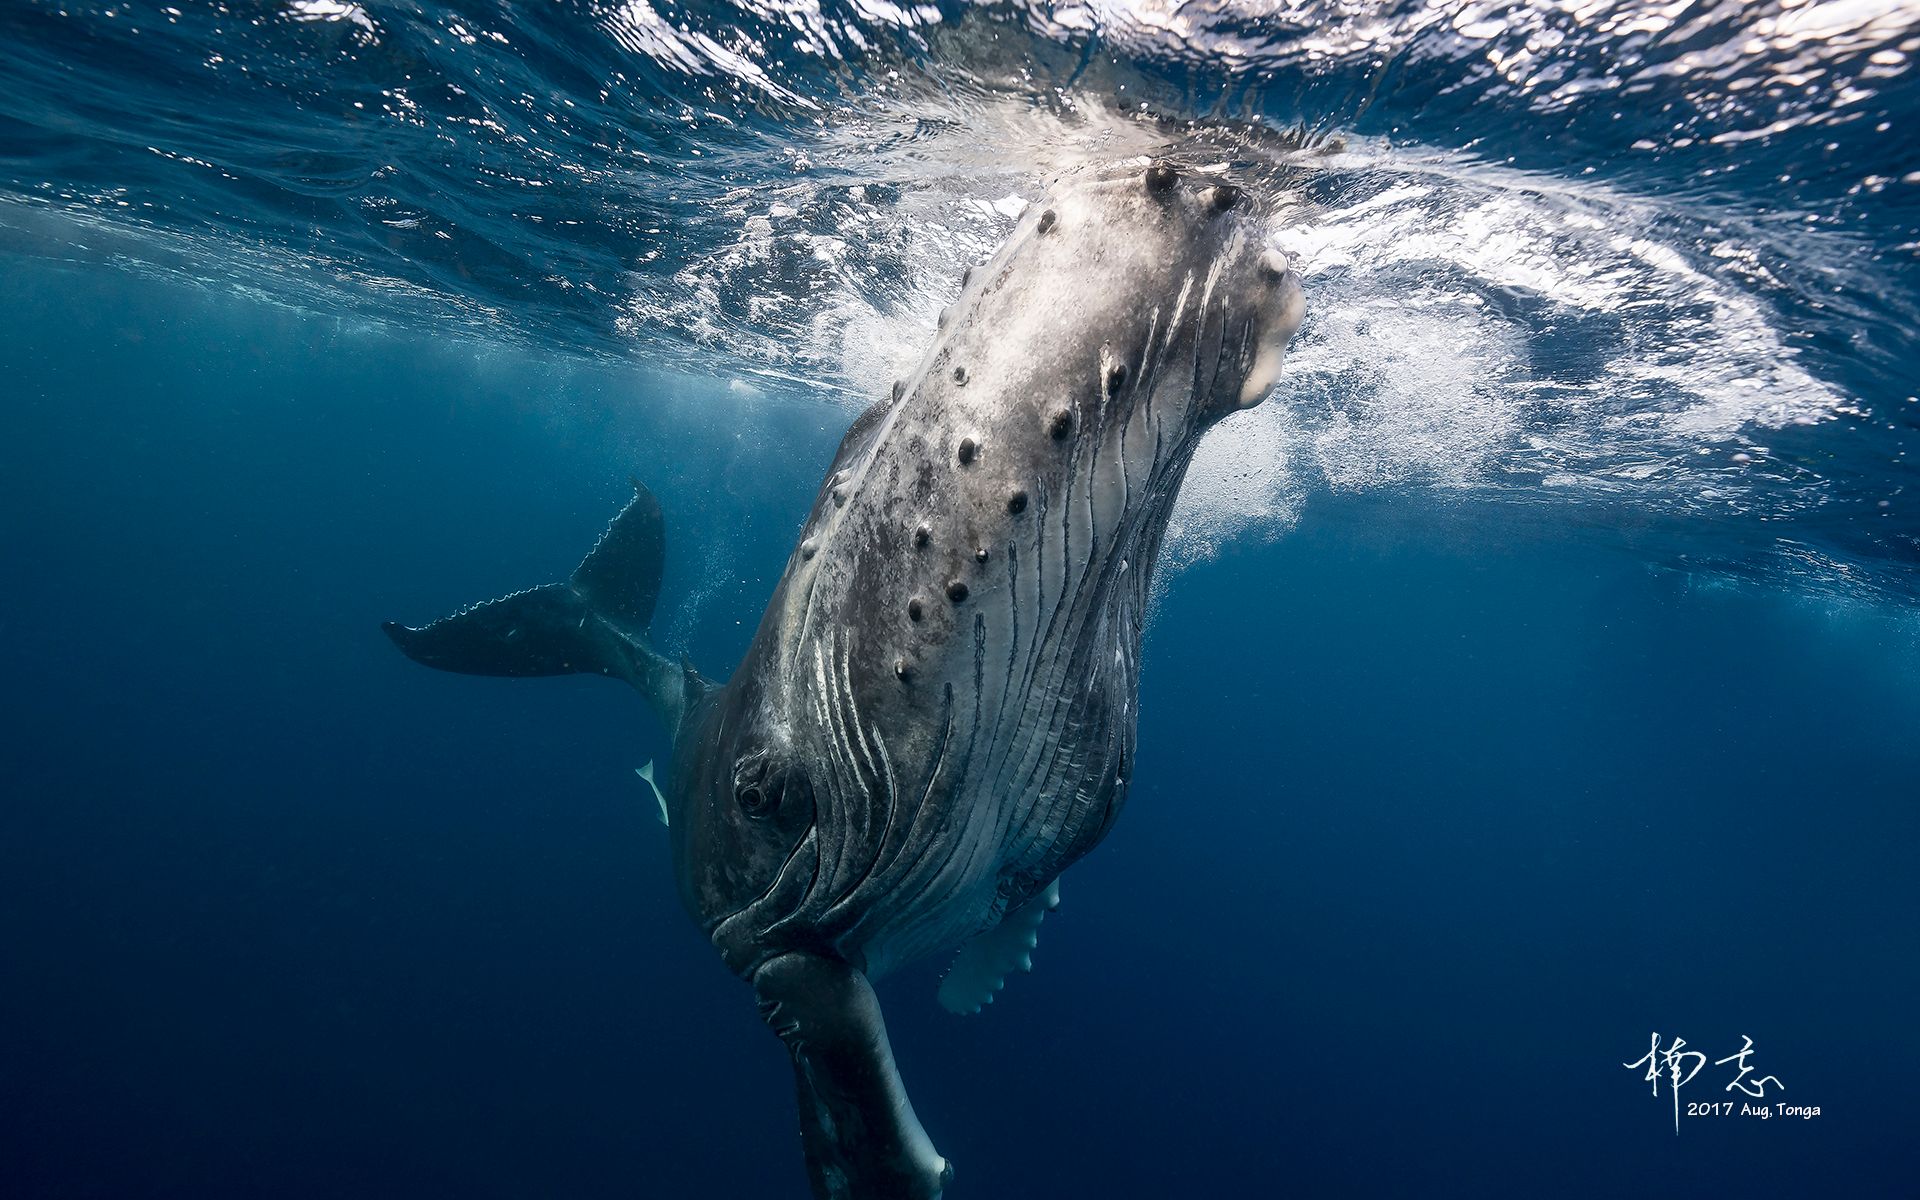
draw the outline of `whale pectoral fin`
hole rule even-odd
[[[649,760],[644,766],[635,769],[635,774],[646,783],[656,801],[660,823],[664,826],[670,826],[670,816],[668,804],[655,779],[653,760]]]
[[[1000,924],[974,937],[961,947],[953,964],[939,986],[938,1000],[948,1012],[965,1015],[979,1012],[984,1005],[991,1003],[1011,972],[1032,970],[1032,953],[1037,944],[1038,930],[1046,915],[1060,905],[1059,884],[1057,877],[1046,889],[1004,917]]]
[[[759,968],[752,978],[763,1018],[788,1048],[794,1069],[803,1147],[816,1200],[937,1200],[953,1175],[951,1165],[937,1153],[915,1115],[894,1061],[878,1002],[865,976],[843,960],[794,951],[775,958]]]

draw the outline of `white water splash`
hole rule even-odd
[[[1741,511],[1756,501],[1746,470],[1728,473],[1732,442],[1747,468],[1765,464],[1764,432],[1848,412],[1847,396],[1807,371],[1763,301],[1730,272],[1712,273],[1655,232],[1670,215],[1643,198],[1430,155],[1421,157],[1364,146],[1327,162],[1340,203],[1295,210],[1273,237],[1304,275],[1309,313],[1274,397],[1249,417],[1233,419],[1211,435],[1195,465],[1168,540],[1170,562],[1207,557],[1226,537],[1282,533],[1314,490],[1348,492],[1411,486],[1527,490],[1544,499],[1565,488],[1632,497],[1652,509],[1699,508]],[[1722,240],[1715,257],[1754,253]]]

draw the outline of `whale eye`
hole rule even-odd
[[[736,798],[742,810],[750,817],[762,817],[770,814],[776,805],[765,788],[757,784],[750,784],[737,791]]]
[[[772,764],[756,754],[741,763],[735,780],[735,800],[741,812],[751,820],[764,821],[790,811],[804,813],[810,808],[812,797],[811,785],[805,772],[793,767]]]

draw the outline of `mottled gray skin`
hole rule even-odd
[[[627,665],[593,668],[627,677],[652,696],[676,731],[669,828],[681,897],[731,969],[754,985],[765,1017],[791,1051],[814,1192],[832,1200],[930,1200],[952,1177],[908,1105],[867,978],[990,929],[1100,842],[1124,805],[1133,762],[1140,639],[1152,569],[1175,497],[1201,435],[1226,414],[1261,401],[1304,309],[1297,279],[1270,250],[1237,190],[1156,164],[1062,185],[1028,211],[1000,253],[970,273],[923,364],[848,432],[744,660],[723,688],[669,668],[637,642]],[[451,669],[487,670],[429,657],[405,629],[393,635],[414,656]]]
[[[1139,646],[1150,576],[1171,507],[1201,434],[1223,416],[1261,398],[1302,309],[1298,285],[1219,189],[1135,171],[1062,189],[1030,210],[1002,251],[971,274],[921,369],[849,432],[747,654],[726,690],[703,708],[677,765],[672,824],[683,897],[730,967],[749,979],[783,953],[829,956],[868,974],[959,943],[1026,901],[1105,836],[1125,801],[1134,751]]]

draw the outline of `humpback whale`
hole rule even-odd
[[[634,685],[669,727],[674,747],[662,801],[679,895],[726,965],[747,983],[792,1061],[807,1174],[820,1200],[936,1200],[953,1178],[910,1105],[869,980],[911,959],[958,951],[938,997],[953,1012],[975,1012],[1030,955],[1042,919],[1059,901],[1059,876],[1107,834],[1125,803],[1134,764],[1139,654],[1150,579],[1174,500],[1203,432],[1266,397],[1305,306],[1286,258],[1264,244],[1257,204],[1230,182],[1153,160],[1058,181],[986,264],[970,269],[922,364],[850,425],[744,658],[724,685],[653,650],[647,638],[665,559],[662,511],[643,485],[570,578],[469,608],[422,627],[383,626],[401,652],[432,668],[486,675],[606,674]]]

